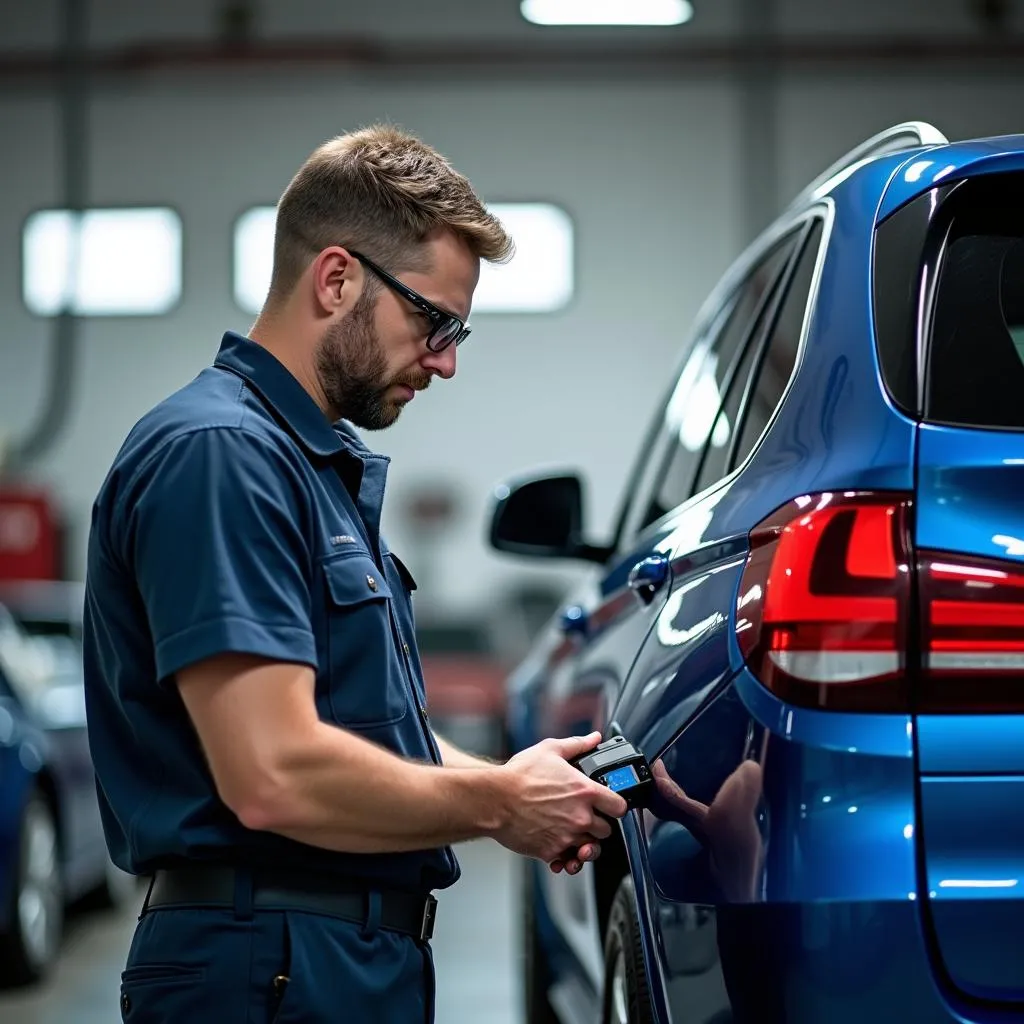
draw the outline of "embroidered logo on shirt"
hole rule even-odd
[[[349,535],[338,535],[330,537],[330,543],[334,546],[346,544],[352,544],[356,543],[355,538]]]

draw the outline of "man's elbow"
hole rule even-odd
[[[219,781],[217,788],[221,800],[245,828],[255,831],[282,833],[302,827],[301,812],[301,803],[286,774],[262,768],[247,772],[237,779]]]

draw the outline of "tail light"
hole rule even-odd
[[[909,524],[910,496],[899,494],[849,492],[800,497],[776,512],[751,532],[751,549],[741,583],[737,619],[738,644],[749,667],[765,686],[788,702],[825,708],[879,711],[906,710],[909,702],[906,678],[906,642],[911,595]]]
[[[920,689],[922,709],[937,711],[1024,711],[1024,566],[1016,563],[926,551],[919,558],[919,577],[923,611],[922,619],[923,683]]]
[[[783,507],[750,532],[750,551],[738,594],[737,640],[748,667],[767,688],[789,703],[841,710],[959,712],[1024,711],[1024,564],[932,551],[913,553],[910,540],[911,498],[906,494],[850,492],[801,497]],[[914,622],[915,589],[910,566],[915,566],[919,620]],[[917,679],[911,705],[910,677]]]

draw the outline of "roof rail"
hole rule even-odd
[[[943,145],[950,142],[938,129],[926,122],[910,121],[893,126],[869,138],[851,150],[815,179],[801,194],[795,202],[804,203],[818,199],[862,163],[875,158],[915,147]]]

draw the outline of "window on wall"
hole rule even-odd
[[[572,221],[564,210],[549,203],[495,203],[488,206],[515,239],[516,251],[511,261],[500,265],[482,264],[480,280],[473,299],[473,313],[540,313],[557,311],[569,303],[574,291],[574,234]],[[249,209],[236,222],[234,241],[234,294],[236,303],[247,312],[257,314],[267,296],[272,272],[275,207],[267,206]]]
[[[233,284],[235,301],[240,308],[249,313],[258,313],[264,303],[270,284],[273,262],[273,248],[276,208],[272,206],[253,207],[241,215],[235,224],[233,252]]]
[[[177,212],[166,208],[130,208],[121,209],[90,209],[79,214],[57,209],[37,211],[27,219],[23,234],[22,286],[24,302],[33,314],[50,317],[68,311],[78,316],[158,315],[166,313],[177,303],[181,293],[182,265],[182,227]]]

